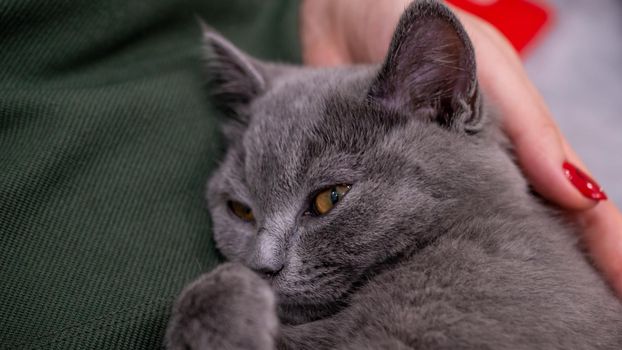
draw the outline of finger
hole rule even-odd
[[[574,161],[578,159],[569,159],[565,151],[563,138],[538,92],[528,79],[519,58],[506,40],[493,28],[477,19],[473,19],[470,15],[458,13],[475,44],[478,67],[478,74],[484,92],[503,116],[503,128],[513,143],[520,167],[538,193],[561,206],[573,210],[586,210],[595,206],[599,199],[606,199],[604,193],[598,192],[590,193],[587,180],[577,175],[573,177],[573,182],[568,179],[568,170],[563,167],[567,160]],[[596,184],[592,179],[589,184],[596,189]],[[565,166],[572,170],[571,166]]]
[[[622,298],[622,215],[611,201],[601,203],[594,208],[578,214],[579,220],[584,228],[583,237],[591,257],[597,267],[603,272],[618,295]]]
[[[606,277],[617,294],[622,298],[622,215],[613,202],[609,201],[598,204],[592,209],[575,214],[582,228],[583,240],[588,250],[589,255],[596,266]],[[568,157],[573,163],[578,165],[585,169],[585,166],[565,139],[562,138],[562,145]]]
[[[563,207],[574,210],[585,210],[597,205],[597,200],[607,198],[593,180],[586,182],[576,182],[583,179],[569,171],[576,171],[571,164],[576,164],[577,158],[570,159],[565,150],[563,138],[554,122],[550,117],[548,111],[545,107],[527,103],[520,104],[520,99],[513,96],[505,96],[501,108],[505,110],[503,124],[504,129],[512,141],[519,164],[535,189],[543,196]],[[520,91],[521,87],[516,87],[514,91]],[[503,106],[504,102],[509,105]],[[569,160],[570,164],[564,163]],[[572,179],[567,178],[574,175]]]
[[[559,167],[566,159],[582,169],[586,167],[562,135],[537,91],[529,81],[524,73],[518,57],[510,53],[496,58],[505,60],[506,65],[500,64],[496,68],[509,67],[518,75],[511,72],[502,72],[495,76],[484,76],[481,80],[490,85],[483,88],[487,91],[501,93],[493,97],[507,117],[504,121],[504,127],[515,145],[519,161],[525,172],[538,191],[546,197],[567,208],[582,210],[575,213],[582,227],[583,240],[594,263],[606,276],[614,290],[622,297],[622,215],[612,202],[599,203],[585,198],[571,185]],[[487,42],[496,45],[506,45],[494,34],[490,34]],[[526,91],[526,96],[504,94],[509,91]],[[526,99],[521,104],[520,98]],[[481,61],[485,57],[477,57]]]

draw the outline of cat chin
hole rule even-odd
[[[277,309],[280,322],[287,325],[296,325],[328,318],[339,313],[349,305],[351,301],[351,297],[355,291],[365,285],[368,278],[363,278],[353,283],[344,278],[338,281],[339,288],[334,287],[330,289],[320,288],[313,288],[313,293],[307,289],[292,288],[291,282],[281,274],[281,277],[273,279],[269,281],[277,299]]]
[[[279,303],[278,308],[278,314],[280,322],[285,325],[292,325],[292,326],[328,318],[338,313],[347,306],[344,302],[331,302],[333,303],[319,304],[285,304]]]

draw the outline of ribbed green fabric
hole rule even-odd
[[[215,115],[207,103],[200,61],[200,29],[194,16],[200,16],[249,53],[272,60],[299,61],[296,0],[58,0],[0,0],[0,349],[152,349],[162,347],[162,339],[172,301],[183,286],[218,261],[211,242],[210,225],[202,195],[204,183],[220,151]]]

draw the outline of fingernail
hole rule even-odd
[[[602,200],[606,200],[607,196],[600,185],[586,174],[580,170],[572,164],[568,162],[563,163],[564,174],[575,187],[586,197],[590,199],[599,201]]]

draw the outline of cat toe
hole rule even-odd
[[[167,347],[172,350],[183,349],[254,349],[261,350],[273,349],[278,326],[275,297],[267,282],[246,267],[235,263],[228,263],[220,266],[211,272],[201,276],[184,290],[175,304],[167,333]]]

